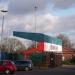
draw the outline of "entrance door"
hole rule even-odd
[[[4,70],[3,61],[0,61],[0,72],[2,72]]]
[[[50,53],[50,67],[55,67],[55,55],[52,51],[52,53]]]

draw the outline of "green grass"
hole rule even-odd
[[[62,61],[62,64],[65,65],[71,65],[74,64],[69,61]]]

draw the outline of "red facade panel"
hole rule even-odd
[[[40,52],[44,52],[44,42],[38,42],[37,46],[37,50]]]

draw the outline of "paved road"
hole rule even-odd
[[[18,71],[14,74],[12,75],[75,75],[75,66],[73,66],[67,67],[69,66],[65,67],[66,66],[62,67],[59,67],[51,69],[40,69],[42,70],[36,69],[31,71],[25,72],[27,71]]]

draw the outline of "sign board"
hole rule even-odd
[[[63,46],[59,45],[48,43],[45,42],[44,45],[44,51],[51,52],[55,52],[59,53],[62,52],[62,47]]]

